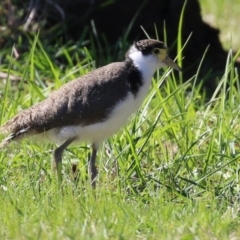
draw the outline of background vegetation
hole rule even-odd
[[[240,29],[239,31],[238,23],[240,19],[238,12],[240,5],[239,1],[229,1],[225,0],[217,1],[211,1],[202,0],[198,1],[200,2],[202,8],[202,12],[203,20],[210,24],[211,25],[220,29],[220,39],[223,45],[226,50],[229,50],[229,48],[233,48],[234,50],[238,50],[239,48],[239,42],[238,38]]]
[[[98,156],[99,176],[97,190],[93,191],[89,185],[86,174],[86,167],[89,149],[87,144],[69,149],[64,156],[64,178],[62,190],[58,189],[55,176],[51,169],[52,153],[55,145],[34,143],[31,138],[0,152],[0,239],[240,239],[239,203],[240,199],[239,170],[239,132],[240,92],[239,77],[233,63],[239,55],[237,42],[240,30],[234,27],[232,43],[237,54],[233,54],[229,46],[231,41],[222,39],[225,47],[229,52],[224,73],[211,99],[207,101],[195,83],[199,72],[183,84],[176,84],[176,78],[181,78],[181,74],[176,74],[168,69],[161,70],[154,77],[151,90],[137,114],[132,117],[128,126],[105,142]],[[0,73],[9,76],[0,83],[0,122],[3,123],[16,113],[42,100],[53,90],[58,88],[68,81],[86,73],[97,65],[93,59],[95,48],[85,49],[74,43],[56,46],[47,45],[45,41],[39,41],[37,36],[29,36],[30,47],[27,53],[18,53],[15,47],[0,51]],[[231,3],[223,0],[211,4],[202,0],[204,20],[207,12],[225,19],[238,19],[237,11],[230,11]],[[78,181],[70,172],[70,160],[78,163]],[[221,21],[221,32],[230,33],[229,21]],[[178,35],[179,50],[178,57],[181,58],[182,45]],[[106,59],[111,62],[111,57],[106,50]],[[239,10],[240,5],[235,4],[234,8]],[[123,42],[123,49],[129,43]],[[211,20],[213,25],[218,23]]]

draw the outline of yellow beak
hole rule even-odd
[[[167,66],[171,67],[176,70],[178,71],[182,71],[182,70],[172,59],[167,56],[163,61]]]

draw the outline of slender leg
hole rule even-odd
[[[91,184],[93,189],[95,189],[96,185],[97,168],[96,168],[95,164],[97,152],[97,146],[93,144],[92,147],[92,154],[90,159],[88,163],[88,173],[91,178]]]
[[[75,138],[71,138],[66,141],[54,151],[54,157],[57,173],[58,177],[58,181],[61,182],[62,180],[62,172],[61,174],[62,168],[62,156],[63,152],[65,149],[66,148],[73,142]]]

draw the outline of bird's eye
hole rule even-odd
[[[153,48],[153,53],[157,55],[158,53],[159,55],[160,49],[156,48],[154,50]]]

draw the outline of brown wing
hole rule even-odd
[[[130,90],[134,92],[134,87],[129,83],[130,69],[126,62],[111,64],[93,71],[88,74],[83,76],[64,85],[59,89],[55,91],[45,100],[21,112],[3,126],[2,127],[2,132],[9,132],[16,133],[30,131],[38,133],[52,129],[68,125],[89,125],[106,119],[108,115],[117,102],[125,98],[128,91]]]

